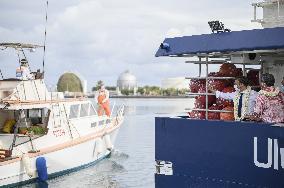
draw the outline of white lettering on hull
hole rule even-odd
[[[254,137],[254,163],[257,167],[264,168],[271,168],[273,162],[273,168],[276,170],[280,169],[279,168],[279,149],[280,151],[280,161],[282,169],[284,168],[284,148],[279,148],[277,139],[274,139],[268,138],[267,145],[267,162],[259,162],[258,159],[258,144],[257,137]],[[273,148],[273,153],[272,151]]]

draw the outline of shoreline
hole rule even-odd
[[[192,98],[192,96],[110,96],[110,98]]]
[[[142,98],[140,99],[144,98],[142,99],[147,98],[166,98],[164,99],[168,98],[170,99],[187,98],[194,98],[194,96],[111,96],[108,98]],[[64,96],[64,98],[75,98],[77,97],[71,96]],[[92,96],[87,96],[87,98],[95,98]]]

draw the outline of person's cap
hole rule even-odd
[[[21,61],[21,64],[27,64],[29,62],[25,59],[21,59],[20,63]]]

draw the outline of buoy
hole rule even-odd
[[[46,161],[44,157],[38,157],[36,160],[36,167],[38,175],[38,179],[42,181],[46,181],[48,179],[48,175],[47,170]]]
[[[30,177],[34,177],[36,176],[36,172],[35,169],[32,168],[31,165],[30,159],[28,155],[29,154],[23,154],[22,159],[24,167],[25,170],[27,175]]]
[[[103,152],[103,142],[101,138],[98,138],[96,141],[96,146],[95,151],[98,155],[99,154]]]
[[[107,148],[108,150],[112,150],[113,149],[113,145],[111,141],[110,136],[109,134],[108,134],[104,136],[104,140]]]

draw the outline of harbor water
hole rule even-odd
[[[117,137],[115,145],[115,149],[111,156],[101,161],[96,165],[50,180],[48,180],[46,184],[31,184],[23,187],[54,187],[61,188],[65,187],[104,188],[154,188],[155,158],[155,125],[154,121],[156,116],[183,115],[185,114],[184,109],[193,106],[193,99],[189,98],[169,99],[156,99],[142,98],[140,99],[111,99],[111,103],[117,106],[121,105],[125,105],[125,120]],[[65,156],[69,158],[73,156]]]

